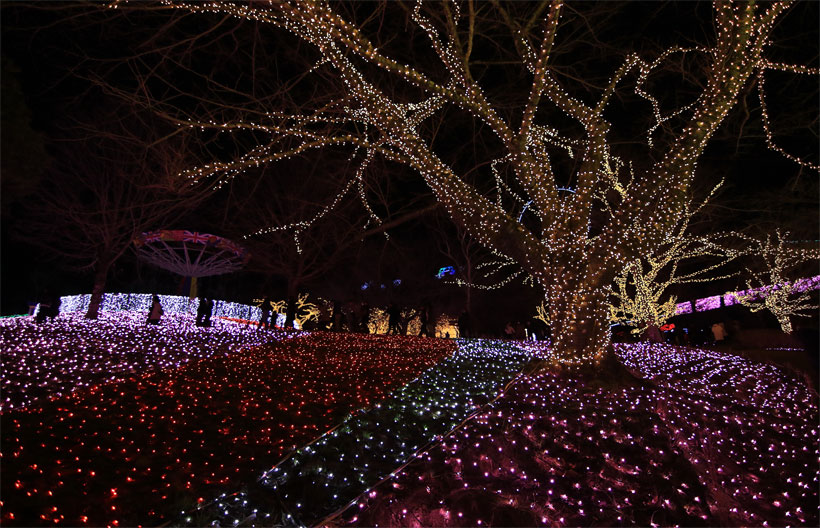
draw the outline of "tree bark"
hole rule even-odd
[[[446,36],[426,11],[416,10],[410,18],[429,38],[433,52],[441,59],[447,78],[428,76],[428,55],[410,53],[421,62],[416,66],[392,58],[383,37],[372,41],[355,22],[347,22],[331,3],[305,0],[244,6],[222,3],[170,2],[171,7],[201,12],[222,13],[283,27],[314,47],[341,82],[331,87],[332,105],[322,98],[319,108],[301,109],[274,125],[243,122],[216,124],[211,117],[181,123],[227,132],[248,127],[271,131],[275,142],[284,138],[283,147],[257,146],[266,157],[242,156],[230,163],[208,164],[195,171],[198,180],[220,173],[232,174],[257,164],[278,161],[312,148],[348,145],[368,152],[358,174],[359,178],[374,154],[417,170],[451,219],[488,250],[516,262],[544,287],[550,315],[556,360],[566,363],[595,363],[606,351],[610,341],[607,303],[610,285],[626,263],[652,253],[666,240],[685,212],[697,165],[710,139],[734,106],[739,92],[755,71],[768,67],[762,56],[774,23],[792,2],[766,4],[715,2],[716,40],[705,48],[707,85],[694,103],[667,116],[685,120],[662,148],[647,144],[659,153],[650,170],[640,169],[637,176],[620,175],[619,161],[632,162],[611,149],[606,109],[622,77],[638,73],[635,93],[655,105],[653,120],[662,125],[659,102],[643,91],[643,80],[661,64],[630,54],[592,107],[565,90],[549,63],[562,2],[552,2],[538,53],[517,19],[494,2],[497,12],[486,19],[493,30],[496,15],[513,31],[522,66],[533,75],[520,127],[504,116],[520,96],[510,84],[511,96],[499,107],[494,106],[469,72],[471,48],[463,55],[457,25],[453,20]],[[496,136],[499,143],[487,152],[511,169],[506,176],[516,184],[507,190],[521,203],[532,203],[540,219],[537,229],[522,222],[504,202],[500,184],[495,201],[473,178],[472,170],[463,173],[436,152],[434,137],[420,123],[448,105],[459,107]],[[578,139],[573,128],[567,128],[570,154],[574,159],[570,189],[559,189],[559,181],[568,181],[551,168],[549,151],[564,144],[563,134],[540,124],[548,112],[536,119],[542,101],[560,109],[583,129],[584,137]],[[386,76],[423,91],[423,102],[394,86]],[[592,213],[602,200],[606,215],[596,220]],[[542,18],[542,8],[536,8],[526,28]],[[594,87],[599,76],[590,70],[588,84]],[[482,133],[465,138],[485,145]],[[675,46],[657,60],[684,50]],[[610,204],[609,191],[616,191],[621,196]],[[294,285],[289,285],[289,299],[296,294]]]
[[[97,319],[98,317],[103,298],[107,277],[110,266],[109,264],[101,265],[95,270],[94,281],[89,307],[85,316],[88,319]]]
[[[553,259],[551,269],[547,275],[546,283],[542,282],[549,312],[553,352],[557,361],[567,364],[575,364],[595,362],[603,356],[610,343],[609,313],[608,306],[608,290],[593,280],[592,263],[591,259],[585,255],[582,247],[577,247]]]

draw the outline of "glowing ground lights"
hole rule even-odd
[[[2,417],[2,523],[9,525],[254,525],[323,523],[369,526],[573,526],[577,525],[702,526],[818,525],[818,394],[776,367],[714,352],[663,345],[617,345],[618,359],[639,377],[608,386],[606,378],[549,372],[521,373],[529,358],[552,358],[544,343],[508,343],[317,333],[292,337],[227,324],[203,330],[169,318],[167,328],[145,327],[142,315],[107,314],[99,322],[67,317],[29,329],[27,317],[3,321],[4,376],[10,364],[24,362],[15,379],[31,379],[44,390],[34,398],[19,383]],[[8,357],[10,338],[29,334]],[[86,385],[61,396],[74,378]],[[71,349],[84,358],[71,370]]]
[[[103,312],[97,321],[86,320],[78,313],[62,316],[52,321],[37,323],[30,317],[0,320],[0,354],[3,364],[0,380],[2,388],[0,411],[23,407],[38,399],[59,396],[104,382],[122,380],[157,369],[176,368],[189,361],[205,358],[218,352],[224,353],[242,348],[258,346],[287,337],[286,333],[254,332],[238,325],[216,320],[212,328],[197,328],[190,317],[166,315],[161,326],[145,325],[146,314],[138,312]]]
[[[777,369],[763,369],[737,357],[712,355],[689,349],[622,345],[619,352],[631,366],[652,379],[659,377],[657,386],[638,382],[612,390],[551,373],[541,373],[516,383],[486,412],[472,420],[389,481],[363,495],[336,523],[366,526],[611,526],[628,525],[651,526],[818,525],[818,418],[817,395]],[[780,406],[774,402],[779,398],[794,399]]]
[[[230,525],[251,521],[264,525],[282,522],[298,525],[312,525],[344,505],[410,460],[420,451],[429,446],[497,396],[502,387],[516,376],[540,350],[535,345],[525,348],[514,343],[477,340],[458,344],[460,349],[374,407],[350,417],[336,429],[299,450],[263,475],[256,484],[244,486],[245,491],[224,496],[202,508],[183,514],[181,523],[198,526],[211,524]]]
[[[209,340],[197,341],[180,329],[176,343],[186,342],[190,357],[200,359],[144,372],[138,360],[108,383],[101,370],[87,365],[104,365],[109,352],[96,341],[96,349],[83,348],[87,363],[65,376],[88,380],[88,387],[54,399],[27,400],[25,408],[2,413],[3,524],[119,525],[123,526],[156,525],[171,520],[181,511],[251,480],[293,448],[317,437],[354,410],[374,403],[450,353],[454,345],[444,340],[320,334],[279,341],[253,329],[245,329],[247,336],[227,337],[217,350],[204,350]],[[13,360],[40,361],[36,373],[45,384],[65,374],[38,350],[59,347],[60,329],[50,328],[54,332],[29,343],[29,350],[18,350]],[[157,332],[156,340],[123,322],[125,328],[107,333],[109,342],[139,338],[140,346],[129,351],[132,356],[165,356],[164,329],[148,328]],[[218,343],[220,329],[194,329]],[[232,346],[232,340],[255,342],[260,346]],[[105,321],[86,323],[111,329]],[[178,352],[168,347],[168,358]]]

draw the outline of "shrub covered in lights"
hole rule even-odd
[[[135,311],[148,312],[151,305],[151,294],[129,293],[105,293],[101,305],[101,312]],[[261,312],[259,306],[216,300],[211,317],[240,322],[254,322],[260,320]],[[321,310],[331,313],[332,303],[324,299],[309,300],[307,294],[302,294],[296,299],[297,315],[294,328],[301,329],[307,321],[318,322]],[[195,314],[199,305],[199,298],[191,299],[184,296],[159,295],[160,301],[166,314]],[[90,293],[61,297],[60,314],[66,314],[87,311],[91,297]],[[434,335],[441,337],[459,337],[454,317],[442,312],[435,321]],[[370,320],[369,329],[371,333],[386,334],[388,329],[388,318],[386,309],[375,307],[370,310]],[[407,323],[407,335],[418,335],[420,327],[417,311],[412,309],[404,309],[401,316]],[[274,311],[279,313],[274,326],[284,327],[287,300],[272,301]],[[40,309],[38,304],[35,313]],[[262,299],[254,301],[261,303]]]
[[[151,305],[151,294],[131,293],[105,293],[100,310],[105,312],[136,311],[148,312]],[[212,313],[213,318],[222,318],[249,321],[258,321],[261,314],[259,307],[224,301],[216,300]],[[195,314],[199,304],[199,298],[191,299],[184,296],[159,295],[160,301],[166,314]],[[61,297],[60,314],[86,311],[90,302],[91,294],[83,294]]]

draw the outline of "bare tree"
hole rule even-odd
[[[282,39],[282,57],[298,55],[308,66],[293,60],[276,91],[264,97],[237,95],[237,85],[217,86],[222,97],[199,97],[195,105],[179,106],[166,94],[150,93],[151,82],[141,82],[141,96],[177,122],[195,128],[258,138],[253,146],[229,161],[217,161],[186,172],[195,181],[223,182],[248,169],[316,149],[347,147],[360,152],[363,166],[377,157],[416,170],[455,223],[488,249],[519,265],[544,289],[557,357],[570,364],[598,359],[609,343],[607,300],[613,280],[630,262],[655,252],[682,220],[699,159],[742,93],[754,79],[763,100],[764,75],[771,71],[817,75],[817,69],[770,59],[765,54],[775,27],[793,3],[714,2],[710,28],[696,4],[693,17],[675,17],[690,24],[680,42],[649,52],[625,38],[587,30],[598,8],[584,3],[566,8],[561,0],[540,3],[462,2],[348,4],[313,1],[258,3],[213,2],[205,3],[165,0],[162,7],[203,14],[220,26],[228,16],[254,28],[284,28]],[[471,157],[452,156],[453,143],[472,142]],[[646,113],[647,119],[635,119],[635,109]]]
[[[286,300],[296,300],[302,288],[335,270],[350,253],[351,248],[362,240],[365,211],[350,203],[336,204],[331,197],[336,193],[342,194],[337,201],[352,191],[347,183],[343,169],[327,169],[315,163],[285,166],[284,171],[298,171],[296,177],[278,177],[270,173],[272,168],[262,169],[257,179],[242,185],[232,185],[226,203],[225,215],[233,230],[239,231],[252,256],[247,270],[258,272],[269,277],[278,276],[287,281]],[[293,321],[294,314],[289,312],[286,320]],[[294,308],[291,302],[286,308]],[[330,183],[335,177],[336,185]]]
[[[135,114],[119,108],[121,120],[101,127],[100,122],[75,127],[73,138],[60,140],[54,154],[55,167],[43,180],[41,188],[29,205],[29,220],[23,228],[28,240],[44,249],[58,259],[82,271],[93,271],[93,290],[86,318],[97,317],[111,267],[131,248],[136,236],[144,231],[157,228],[181,214],[196,201],[198,195],[190,185],[180,185],[178,174],[190,160],[182,141],[168,141],[152,145],[149,139],[134,132],[138,118]]]
[[[49,160],[45,147],[45,139],[43,134],[32,129],[30,112],[25,102],[24,92],[17,78],[18,68],[3,55],[2,62],[2,124],[0,128],[5,131],[15,131],[2,135],[2,158],[0,162],[2,170],[2,191],[0,195],[2,214],[4,218],[9,214],[16,202],[21,203],[35,191],[39,180],[48,165]]]
[[[432,231],[437,235],[436,242],[439,250],[453,265],[454,271],[453,276],[447,275],[442,275],[441,279],[452,283],[455,279],[455,284],[464,288],[465,296],[465,306],[467,311],[472,313],[472,294],[481,273],[477,266],[486,261],[488,256],[487,251],[482,248],[469,235],[464,229],[456,226],[454,230],[443,222],[441,215],[435,215]]]

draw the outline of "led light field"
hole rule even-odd
[[[65,314],[56,319],[38,324],[30,317],[0,320],[0,354],[3,364],[0,380],[2,391],[0,411],[24,407],[39,399],[59,396],[104,382],[126,379],[155,369],[176,368],[189,361],[244,348],[258,346],[285,338],[284,333],[252,332],[246,327],[214,319],[212,328],[196,328],[191,317],[177,315],[165,316],[161,326],[145,325],[146,315],[143,311],[103,312],[95,322],[84,319],[80,313]]]
[[[463,341],[321,333],[287,335],[223,322],[210,329],[194,328],[186,316],[169,317],[160,328],[144,326],[144,314],[120,314],[89,323],[78,316],[36,326],[25,319],[4,321],[3,334],[5,410],[2,415],[3,523],[10,525],[192,525],[249,526],[329,524],[359,526],[755,526],[818,525],[818,395],[802,381],[776,367],[710,351],[657,345],[616,345],[617,359],[603,369],[628,368],[636,377],[610,385],[607,378],[548,371],[533,373],[530,361],[552,357],[543,344],[475,340]]]
[[[637,382],[614,390],[565,375],[541,373],[516,382],[488,410],[466,424],[391,479],[359,497],[355,504],[332,522],[345,526],[756,526],[818,525],[818,395],[775,367],[753,364],[740,358],[665,346],[620,346],[618,352],[625,363],[653,382]]]
[[[229,326],[202,330],[165,320],[160,328],[143,327],[144,313],[132,320],[126,315],[117,323],[114,316],[97,323],[71,319],[67,324],[82,325],[83,333],[63,326],[63,318],[45,326],[28,347],[5,340],[19,332],[3,333],[3,351],[14,349],[14,354],[4,355],[4,369],[24,360],[26,367],[16,367],[16,396],[7,400],[22,408],[2,411],[2,479],[3,523],[10,525],[158,525],[174,519],[180,512],[253,480],[295,446],[302,445],[320,435],[356,409],[373,404],[452,352],[453,344],[440,340],[319,333],[282,340],[282,334]],[[23,381],[28,371],[41,391],[34,398]],[[70,388],[72,378],[83,388],[58,397]],[[61,330],[75,347],[64,348]]]
[[[297,451],[242,490],[228,495],[182,516],[179,523],[196,526],[217,524],[221,525],[252,524],[267,525],[280,522],[290,525],[309,526],[338,510],[437,442],[457,425],[478,412],[501,392],[504,386],[520,375],[531,359],[544,353],[539,346],[511,342],[474,340],[459,342],[457,351],[426,371],[419,377],[395,391],[381,403],[351,416],[336,429]]]

